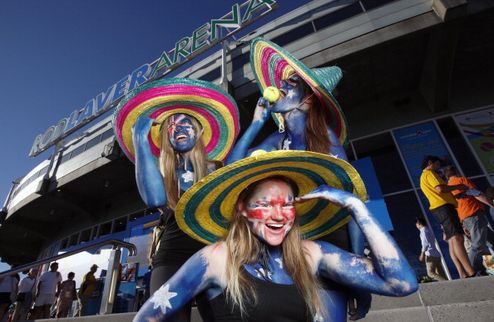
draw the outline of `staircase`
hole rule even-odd
[[[359,321],[366,322],[472,322],[494,322],[494,276],[421,284],[418,292],[406,297],[396,298],[373,295],[372,307],[367,317]],[[58,319],[58,322],[131,322],[136,313],[123,313],[119,314],[102,315],[74,318]],[[192,310],[192,322],[202,322],[196,310]],[[38,320],[46,322],[51,320]]]

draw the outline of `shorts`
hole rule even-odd
[[[436,221],[441,225],[445,235],[447,241],[448,240],[455,235],[463,235],[463,230],[460,222],[458,216],[457,212],[454,206],[450,204],[447,204],[431,210],[430,211],[433,215]]]
[[[52,305],[55,301],[56,297],[55,294],[47,294],[43,293],[38,295],[35,300],[35,306]]]

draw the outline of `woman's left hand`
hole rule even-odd
[[[354,194],[349,192],[334,188],[327,185],[322,185],[317,188],[311,192],[302,196],[295,198],[296,202],[303,202],[308,200],[317,199],[325,199],[341,207],[348,207],[351,200],[357,198]]]

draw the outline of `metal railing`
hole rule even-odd
[[[135,256],[137,252],[136,247],[134,244],[115,239],[105,240],[94,243],[83,245],[67,252],[47,258],[35,261],[24,265],[18,266],[12,269],[0,273],[0,278],[19,272],[23,272],[35,267],[55,261],[59,259],[68,257],[88,250],[100,248],[104,246],[113,245],[112,250],[110,255],[109,262],[102,295],[102,300],[100,314],[107,314],[112,313],[113,305],[115,301],[115,295],[118,276],[121,253],[121,248],[127,248],[130,256]]]

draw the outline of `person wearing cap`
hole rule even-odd
[[[100,290],[100,282],[96,278],[94,274],[97,273],[98,265],[94,264],[90,267],[90,271],[84,275],[83,280],[80,286],[79,291],[79,298],[81,302],[81,316],[92,315],[97,313],[95,309],[94,300],[99,296]]]
[[[202,244],[182,232],[175,221],[174,210],[181,195],[204,176],[220,167],[234,143],[240,129],[237,105],[232,97],[217,85],[204,81],[179,78],[172,78],[151,82],[135,90],[121,101],[115,112],[114,125],[117,140],[125,153],[136,165],[136,181],[140,195],[148,207],[160,211],[160,225],[153,233],[152,271],[149,291],[153,293],[167,280],[196,252],[201,248]],[[173,321],[190,321],[191,308],[190,304],[176,314]],[[201,314],[205,314],[202,305],[199,305]]]
[[[337,283],[384,295],[403,296],[414,292],[418,287],[415,274],[394,241],[367,209],[363,201],[366,196],[365,186],[355,169],[345,161],[323,154],[304,151],[274,151],[243,159],[219,169],[192,186],[180,199],[175,212],[177,222],[182,230],[192,237],[208,245],[199,251],[142,306],[133,321],[165,321],[199,292],[205,291],[209,298],[215,321],[346,321],[346,297],[338,290],[321,291],[321,284]],[[372,252],[371,259],[345,251],[329,243],[313,240],[330,233],[342,222],[347,222],[351,215],[367,237]]]
[[[264,95],[258,101],[255,109],[252,123],[238,141],[228,159],[227,164],[241,159],[249,155],[254,155],[260,151],[289,150],[304,150],[329,154],[344,160],[349,160],[343,147],[347,139],[347,124],[344,114],[332,93],[342,78],[342,70],[336,66],[311,69],[281,47],[265,39],[258,37],[251,42],[250,55],[251,68],[253,72],[260,90]],[[354,221],[350,220],[347,226],[341,227],[328,241],[360,255],[364,254],[364,239],[362,233]],[[352,320],[364,317],[372,300],[369,294],[364,294],[356,290],[350,298],[356,298],[358,303],[357,310],[350,310]],[[250,147],[271,116],[278,126],[278,131],[271,134],[255,147]],[[266,95],[266,91],[278,91],[279,95]],[[349,304],[353,304],[353,299],[349,299]]]

